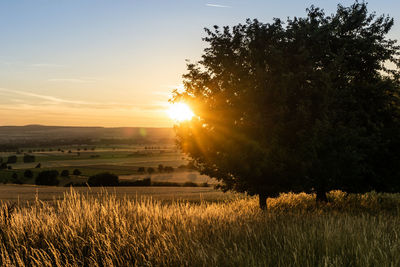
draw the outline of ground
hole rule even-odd
[[[182,167],[188,163],[184,155],[177,150],[175,146],[167,144],[153,144],[149,145],[132,146],[126,145],[96,147],[88,146],[74,146],[42,148],[22,148],[18,154],[14,152],[0,152],[0,157],[6,162],[8,156],[17,155],[18,158],[17,163],[8,164],[12,169],[0,170],[0,182],[5,183],[14,183],[13,174],[16,173],[19,180],[26,184],[34,184],[34,178],[29,179],[24,177],[24,171],[28,169],[32,170],[35,177],[40,171],[47,170],[56,170],[60,172],[67,169],[71,175],[67,178],[63,177],[59,177],[60,183],[60,187],[71,182],[78,183],[85,183],[89,176],[103,172],[110,172],[119,176],[121,181],[125,181],[142,179],[150,177],[154,182],[163,182],[184,183],[189,182],[198,184],[207,183],[212,184],[216,182],[208,177],[200,174],[198,172]],[[23,163],[23,157],[25,153],[35,156],[35,162],[29,163]],[[169,166],[173,168],[174,172],[159,172],[157,167],[161,164],[164,166]],[[155,172],[151,174],[147,172],[138,172],[138,167],[143,167],[147,170],[150,167],[154,168]],[[81,170],[81,175],[78,176],[72,175],[74,169]],[[35,168],[40,163],[42,168]]]

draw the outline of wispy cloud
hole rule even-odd
[[[17,90],[4,88],[0,88],[0,91],[5,92],[16,94],[22,96],[32,97],[41,99],[46,100],[52,102],[59,103],[78,104],[88,104],[88,103],[83,101],[79,101],[67,100],[52,96],[39,94],[34,93],[30,92]]]
[[[22,61],[16,61],[0,60],[0,64],[10,66],[18,66],[28,68],[55,68],[66,67],[66,65],[57,64],[51,63],[29,63]]]
[[[224,8],[231,8],[231,6],[216,4],[209,3],[205,5],[209,7]]]
[[[49,79],[46,81],[51,82],[59,82],[76,83],[93,83],[97,81],[94,79],[89,79],[71,78],[52,78],[54,79]]]
[[[108,103],[98,102],[91,102],[76,100],[65,99],[58,97],[47,95],[39,94],[31,92],[19,90],[10,89],[6,88],[0,88],[0,95],[2,95],[7,98],[7,102],[13,102],[12,107],[17,108],[15,105],[18,105],[20,108],[29,109],[29,108],[34,109],[37,107],[43,108],[45,106],[62,106],[70,108],[79,108],[104,110],[108,109],[119,110],[127,110],[148,112],[151,111],[158,112],[165,109],[167,102],[156,101],[150,104],[143,105],[141,104],[109,102]],[[38,101],[26,100],[15,98],[15,95],[22,97],[34,98],[44,100],[42,101]],[[4,109],[8,105],[0,103],[0,108]]]
[[[33,63],[35,64],[30,64],[31,67],[35,67],[39,68],[46,67],[44,68],[60,67],[65,67],[65,65],[56,64],[52,63]]]

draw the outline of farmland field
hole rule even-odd
[[[400,196],[396,194],[380,194],[348,195],[342,192],[329,193],[330,204],[316,204],[315,195],[299,194],[282,194],[279,198],[268,199],[268,211],[260,211],[257,199],[241,196],[221,201],[201,201],[194,203],[182,201],[163,202],[153,197],[161,192],[137,198],[121,198],[117,195],[103,192],[98,195],[69,191],[56,203],[34,201],[30,206],[18,206],[2,205],[0,215],[0,242],[1,246],[0,265],[5,266],[400,266],[400,240]],[[190,194],[199,194],[191,190]]]
[[[197,184],[206,183],[213,184],[215,181],[190,169],[184,168],[187,161],[181,153],[177,151],[174,146],[166,144],[161,144],[157,146],[131,146],[125,145],[113,147],[84,147],[70,146],[68,147],[39,149],[29,148],[22,149],[18,153],[0,152],[0,157],[6,163],[9,156],[16,156],[18,160],[14,163],[7,163],[8,169],[0,170],[0,182],[5,183],[15,183],[15,180],[21,181],[25,184],[34,184],[36,175],[43,170],[56,170],[60,173],[65,169],[71,174],[67,177],[59,177],[61,186],[74,182],[79,183],[85,183],[88,177],[99,173],[106,172],[114,173],[119,176],[121,181],[132,181],[149,178],[156,182],[183,183],[189,182]],[[23,162],[24,155],[31,155],[35,157],[34,162]],[[24,177],[25,170],[31,170],[34,175],[33,179]],[[159,165],[172,168],[172,171],[168,171],[159,170]],[[72,175],[73,171],[77,169],[80,171],[80,175]],[[152,173],[145,171],[152,167],[155,171]],[[138,168],[142,168],[145,170],[140,172]],[[13,175],[17,177],[17,179],[13,178]],[[40,168],[36,167],[40,164]]]
[[[96,187],[91,188],[85,187],[77,187],[72,190],[83,194],[94,197],[100,194],[106,193],[115,195],[118,198],[139,199],[143,197],[150,197],[156,200],[167,202],[182,200],[193,202],[210,201],[219,201],[231,199],[237,195],[235,194],[225,194],[220,191],[215,190],[211,187],[127,187],[106,187],[102,188]],[[51,202],[62,199],[66,193],[69,193],[71,189],[67,187],[41,186],[28,185],[0,185],[0,202],[18,203],[23,205],[27,202],[33,202],[37,199],[42,201]]]

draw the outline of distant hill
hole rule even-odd
[[[105,128],[107,127],[80,127],[58,126],[27,125],[25,126],[0,126],[0,144],[5,145],[33,144],[66,143],[78,143],[115,142],[121,142],[128,141],[132,143],[138,142],[143,143],[160,143],[173,142],[174,136],[174,132],[172,128],[151,128],[129,127]]]

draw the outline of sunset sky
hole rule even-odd
[[[0,125],[21,125],[32,124],[86,126],[121,126],[170,127],[173,123],[168,117],[165,111],[170,92],[180,84],[186,69],[185,58],[194,61],[199,59],[205,44],[200,38],[205,37],[203,28],[215,25],[232,25],[242,22],[247,18],[256,18],[263,22],[270,22],[273,17],[304,16],[306,8],[312,4],[324,8],[328,14],[334,11],[337,1],[257,0],[221,0],[215,1],[191,0],[0,0]],[[395,18],[395,26],[390,35],[391,38],[400,39],[400,0],[369,0],[369,10],[387,14]],[[347,6],[354,1],[340,1]]]

